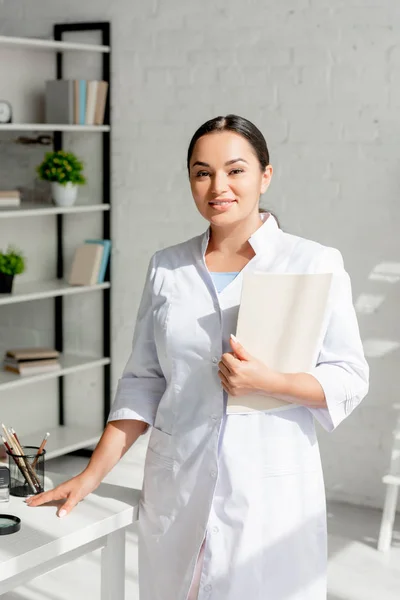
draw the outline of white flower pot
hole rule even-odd
[[[53,200],[56,205],[65,207],[68,206],[72,206],[75,202],[77,198],[78,186],[69,182],[65,185],[62,185],[57,182],[51,182],[51,191]]]

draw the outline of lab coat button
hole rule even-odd
[[[210,472],[211,477],[214,478],[215,478],[217,474],[216,471],[215,472],[214,470]]]
[[[219,532],[219,528],[216,526],[212,528],[212,532],[215,533],[215,534]]]
[[[204,587],[204,591],[206,592],[210,592],[212,590],[212,586],[209,584],[208,584]]]
[[[218,415],[214,414],[210,416],[212,417],[211,418],[213,421],[217,421],[218,419]]]
[[[218,359],[217,357],[213,357],[212,360],[213,363],[216,364],[218,363]]]

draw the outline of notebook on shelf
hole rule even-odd
[[[103,253],[104,248],[102,244],[98,243],[94,243],[92,244],[82,244],[76,249],[68,282],[70,285],[83,286],[88,286],[96,284],[98,281]]]

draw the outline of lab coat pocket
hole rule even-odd
[[[148,446],[147,461],[153,463],[157,463],[164,466],[166,468],[172,469],[174,464],[174,460],[171,454],[172,452],[172,435],[157,428],[153,427],[152,429]]]
[[[175,510],[174,475],[175,460],[173,456],[173,439],[171,435],[154,427],[151,433],[146,457],[142,493],[143,508],[147,511],[149,519],[151,513],[156,522],[158,522],[158,517],[162,515],[170,517]],[[157,527],[162,525],[159,522]]]

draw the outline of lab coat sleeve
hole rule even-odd
[[[154,336],[153,311],[153,305],[152,300],[154,279],[156,271],[156,255],[154,255],[150,262],[147,274],[143,293],[137,316],[133,339],[132,350],[129,358],[118,384],[115,399],[107,421],[126,419],[140,420],[153,426],[159,402],[166,388],[166,382],[159,363]]]
[[[316,272],[332,272],[333,276],[328,305],[327,324],[316,367],[309,372],[318,380],[325,393],[327,408],[309,409],[315,417],[328,432],[332,431],[348,416],[367,394],[369,383],[369,368],[365,359],[355,311],[353,304],[350,278],[344,268],[342,254],[334,248],[326,248],[323,252]]]

